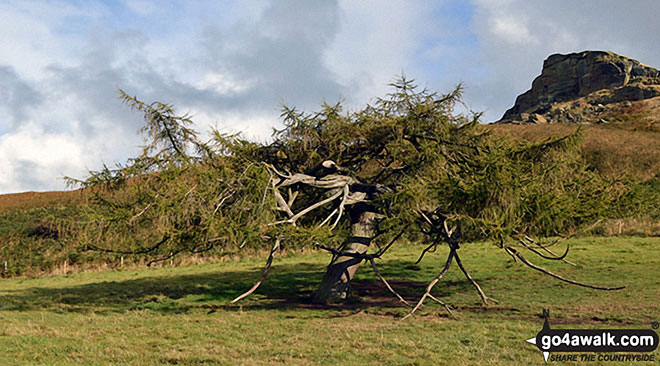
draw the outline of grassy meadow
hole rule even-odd
[[[660,238],[615,237],[572,239],[569,259],[579,266],[545,261],[530,253],[525,257],[567,277],[603,285],[627,285],[623,291],[604,292],[565,284],[515,262],[503,251],[487,243],[464,244],[459,252],[467,268],[489,296],[499,299],[500,303],[483,307],[476,292],[455,265],[434,290],[434,295],[454,307],[458,319],[450,318],[441,306],[429,302],[410,318],[402,320],[408,309],[394,300],[367,265],[358,270],[354,286],[355,299],[343,307],[320,307],[308,302],[330,258],[325,253],[313,252],[277,257],[270,274],[260,289],[251,297],[234,306],[227,303],[248,288],[259,276],[264,259],[253,258],[230,262],[150,269],[133,268],[108,272],[93,272],[35,278],[0,279],[0,355],[4,365],[214,365],[218,364],[261,365],[283,364],[292,365],[543,365],[542,353],[524,340],[534,336],[542,327],[541,309],[550,309],[552,327],[590,327],[649,328],[651,322],[660,320],[658,269],[660,265]],[[419,298],[426,283],[439,272],[447,254],[445,249],[428,254],[418,266],[412,266],[423,246],[411,244],[392,248],[379,263],[380,271],[406,299]]]
[[[429,302],[411,317],[401,320],[410,310],[393,297],[366,264],[358,271],[353,287],[354,297],[347,305],[332,307],[311,304],[310,299],[322,276],[330,257],[325,253],[307,250],[295,253],[290,249],[277,257],[268,278],[254,295],[233,306],[228,303],[258,280],[265,258],[218,249],[202,257],[180,256],[147,270],[144,259],[82,250],[66,239],[67,229],[57,226],[57,219],[78,216],[86,199],[85,191],[0,195],[0,267],[6,261],[7,269],[0,272],[0,359],[3,365],[366,365],[543,365],[540,351],[524,341],[541,330],[543,309],[550,309],[552,327],[589,328],[648,328],[660,319],[660,198],[660,145],[655,131],[584,125],[581,152],[592,168],[614,181],[626,177],[636,180],[631,190],[640,206],[630,207],[593,227],[589,234],[599,236],[571,239],[569,257],[577,266],[542,259],[529,252],[525,257],[567,278],[605,286],[628,286],[622,291],[600,291],[566,284],[513,261],[503,250],[487,243],[465,243],[459,251],[462,261],[487,294],[501,302],[483,307],[476,291],[455,265],[436,287],[432,295],[451,305],[457,318],[450,317],[442,306]],[[415,301],[444,264],[447,248],[428,254],[420,265],[413,265],[423,248],[422,244],[395,245],[378,263],[380,271],[407,300]],[[575,125],[554,124],[517,126],[493,125],[492,132],[534,142],[574,131]]]

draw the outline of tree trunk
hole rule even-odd
[[[348,256],[334,256],[327,268],[325,275],[313,299],[315,303],[330,304],[343,303],[350,295],[350,289],[351,281],[355,273],[362,262],[361,259]],[[374,212],[371,212],[369,206],[364,204],[357,204],[350,210],[351,222],[351,229],[352,235],[342,247],[342,251],[350,253],[366,253],[376,231],[377,220],[382,216]]]

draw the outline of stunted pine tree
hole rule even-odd
[[[212,140],[203,143],[189,127],[189,117],[178,117],[169,105],[155,103],[148,105],[122,93],[125,102],[145,115],[146,144],[141,155],[124,165],[92,173],[86,181],[71,181],[90,188],[96,194],[80,236],[91,249],[147,255],[157,261],[179,253],[270,245],[270,254],[261,279],[235,302],[252,293],[267,275],[275,253],[283,247],[317,246],[333,255],[313,300],[320,303],[339,303],[349,298],[351,280],[361,263],[366,261],[394,295],[410,306],[381,275],[375,262],[400,240],[425,240],[429,244],[419,257],[441,244],[451,248],[446,262],[413,308],[414,312],[427,298],[434,299],[431,290],[455,261],[486,304],[489,299],[462,264],[458,251],[462,242],[483,238],[529,267],[572,284],[608,290],[617,288],[595,286],[564,278],[529,261],[523,253],[528,252],[547,260],[566,260],[568,245],[563,253],[553,253],[549,243],[537,242],[533,237],[557,236],[597,220],[619,192],[587,167],[577,151],[579,132],[538,143],[518,144],[492,135],[479,122],[479,114],[457,114],[454,107],[461,102],[461,87],[445,95],[419,89],[405,77],[392,84],[393,92],[360,110],[346,112],[340,104],[324,104],[318,113],[306,113],[285,106],[282,114],[283,127],[275,131],[269,143],[256,143],[214,131]]]

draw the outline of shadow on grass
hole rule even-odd
[[[164,313],[181,312],[203,309],[212,312],[216,310],[303,309],[328,309],[357,310],[370,307],[403,307],[378,279],[356,279],[353,284],[354,300],[337,307],[312,304],[311,298],[322,277],[325,266],[314,263],[274,264],[270,274],[254,295],[236,304],[228,304],[231,300],[249,288],[260,275],[261,269],[208,272],[197,274],[145,277],[115,281],[98,282],[67,287],[34,287],[21,290],[8,291],[0,297],[0,311],[44,310],[58,312],[85,312],[105,313],[147,309]],[[385,275],[396,290],[406,298],[412,301],[421,295],[432,275],[418,273],[407,261],[387,261],[387,271]],[[471,285],[465,281],[445,281],[433,293],[440,298],[455,292],[468,291]],[[370,268],[361,268],[365,277],[369,277]]]

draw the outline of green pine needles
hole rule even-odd
[[[214,130],[210,141],[201,142],[188,116],[178,116],[171,105],[155,102],[148,105],[121,91],[121,99],[130,107],[144,114],[145,126],[140,131],[146,141],[141,154],[124,164],[91,172],[86,180],[69,179],[69,183],[87,188],[92,194],[82,219],[70,221],[72,240],[94,250],[145,255],[155,262],[182,253],[197,253],[273,246],[264,278],[276,249],[316,246],[330,250],[335,258],[348,255],[371,262],[384,253],[384,245],[403,238],[430,241],[432,246],[446,242],[455,252],[459,241],[482,239],[492,241],[513,256],[531,246],[537,251],[550,249],[530,238],[537,236],[555,236],[574,232],[606,215],[610,206],[625,193],[625,186],[608,181],[587,167],[578,150],[581,130],[539,143],[517,144],[491,134],[479,123],[480,113],[457,114],[454,107],[461,102],[461,85],[446,95],[419,89],[412,80],[402,77],[392,84],[392,92],[359,110],[346,112],[341,104],[323,104],[319,112],[307,113],[288,107],[283,107],[281,128],[275,130],[269,143],[254,143],[236,135],[226,135]],[[347,253],[345,248],[355,235],[357,222],[372,235],[365,241],[382,245],[375,256],[365,257],[366,252]],[[369,223],[360,221],[364,212],[373,213]]]

